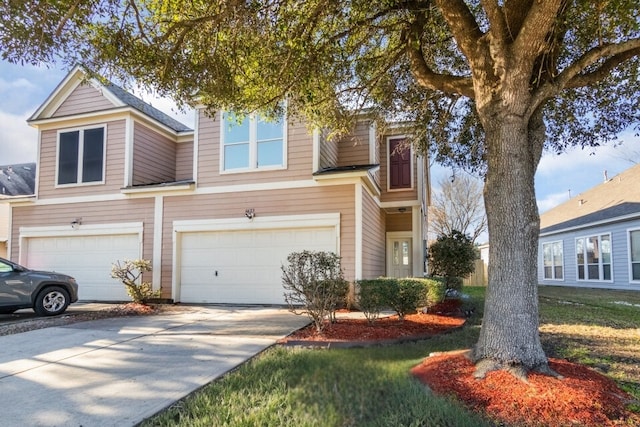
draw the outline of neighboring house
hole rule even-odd
[[[423,276],[426,211],[429,194],[427,161],[409,150],[395,150],[404,138],[400,127],[395,134],[382,135],[366,120],[359,121],[352,135],[340,141],[329,141],[299,122],[265,122],[251,114],[241,122],[221,112],[212,117],[197,109],[193,131],[114,85],[86,78],[81,68],[74,68],[28,121],[39,131],[38,168],[35,197],[12,204],[9,257],[29,267],[66,272],[79,279],[81,300],[128,300],[123,286],[110,277],[111,264],[117,260],[143,258],[152,260],[152,286],[162,289],[162,296],[179,302],[282,304],[281,268],[290,252],[305,250],[335,251],[342,257],[342,266],[347,280],[382,276]]]
[[[636,290],[640,290],[640,165],[637,165],[610,179],[605,177],[605,182],[542,214],[539,244],[539,280],[541,284]]]
[[[24,164],[19,164],[0,166],[0,257],[7,258],[7,245],[9,237],[9,218],[10,210],[8,202],[11,198],[17,198],[21,196],[30,195],[34,194],[36,163],[28,163]]]

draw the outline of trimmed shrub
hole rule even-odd
[[[426,293],[426,303],[427,309],[444,301],[446,297],[447,291],[447,287],[446,282],[444,278],[435,278],[422,279],[424,282],[427,290]]]
[[[389,287],[388,281],[393,280],[394,279],[375,279],[371,280],[361,280],[357,282],[357,287],[356,304],[363,313],[369,322],[372,323],[378,318],[381,311],[389,306],[386,296],[387,290],[385,289]]]
[[[339,256],[331,252],[313,251],[292,252],[287,258],[288,266],[282,266],[283,277],[284,297],[289,306],[289,310],[297,314],[307,314],[313,322],[317,332],[321,332],[325,326],[324,320],[328,317],[331,322],[335,321],[335,310],[345,304],[349,288],[348,282],[344,280]]]
[[[393,295],[390,295],[390,304],[392,308],[398,315],[400,320],[404,320],[405,315],[414,313],[417,311],[418,307],[426,304],[426,287],[423,279],[413,278],[396,279],[397,287]]]
[[[444,280],[435,278],[424,279],[420,278],[405,278],[401,279],[391,278],[380,278],[368,280],[361,280],[357,282],[357,305],[371,324],[378,318],[381,311],[386,308],[392,308],[402,321],[407,314],[416,312],[419,307],[434,305],[444,300],[446,289]]]
[[[118,261],[112,264],[111,277],[120,280],[125,286],[127,293],[135,303],[144,304],[151,298],[157,298],[161,296],[161,289],[153,290],[151,283],[138,281],[144,273],[151,271],[151,261],[142,259]]]

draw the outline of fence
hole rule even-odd
[[[486,286],[488,283],[488,275],[487,266],[482,259],[476,259],[474,265],[475,271],[469,276],[463,280],[463,285],[468,286]]]

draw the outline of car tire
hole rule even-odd
[[[39,293],[35,301],[34,310],[38,316],[53,316],[61,314],[66,310],[70,302],[70,298],[68,293],[64,288],[56,286],[46,288]]]

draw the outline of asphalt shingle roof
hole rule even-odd
[[[27,163],[25,164],[19,164],[0,166],[0,195],[5,196],[34,195],[36,163]]]
[[[104,86],[121,101],[127,105],[149,116],[177,132],[187,132],[192,130],[191,128],[176,120],[142,100],[115,84],[109,82]]]
[[[568,201],[540,215],[540,223],[541,233],[545,233],[573,227],[585,226],[589,224],[640,213],[640,163],[630,168],[608,180],[572,198]]]

